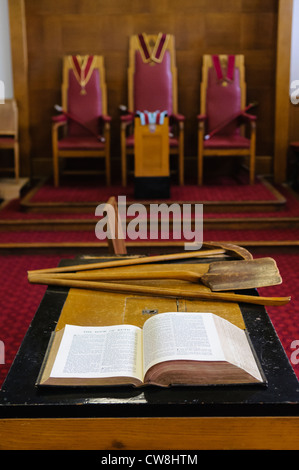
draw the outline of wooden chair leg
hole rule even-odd
[[[110,156],[107,151],[106,157],[105,155],[106,171],[106,182],[107,186],[110,186],[111,184],[111,177],[110,160]]]
[[[106,123],[104,132],[105,136],[105,159],[106,179],[106,185],[109,186],[111,185],[111,172],[110,153],[110,124]]]
[[[106,173],[106,182],[107,186],[110,186],[111,184],[111,174],[110,155],[110,143],[108,140],[106,143],[105,157]]]
[[[17,142],[15,142],[14,147],[14,164],[15,178],[17,183],[19,180],[19,171],[20,173],[19,166],[19,143]]]
[[[255,182],[255,153],[254,150],[250,156],[250,183],[252,186]]]
[[[255,170],[256,150],[256,126],[254,121],[251,125],[251,134],[250,153],[250,184],[254,184],[255,182]]]
[[[53,166],[53,172],[54,186],[57,187],[59,186],[59,171],[58,152],[58,148],[57,143],[58,145],[57,131],[57,127],[55,124],[52,128],[52,146]]]
[[[181,186],[184,185],[184,133],[183,128],[180,129],[179,144],[179,183]]]
[[[198,185],[201,186],[203,182],[203,136],[201,131],[199,131],[198,136]]]
[[[57,152],[54,152],[53,155],[53,169],[54,185],[55,187],[59,187],[59,166]]]
[[[122,130],[121,137],[121,162],[122,182],[122,186],[125,187],[127,186],[127,168],[126,149],[125,134]]]

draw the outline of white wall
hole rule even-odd
[[[12,70],[11,55],[10,36],[9,21],[8,0],[0,0],[0,79],[4,84],[5,94],[5,98],[8,99],[13,98],[13,81]]]
[[[299,80],[299,0],[293,0],[293,8],[292,31],[292,39],[291,56],[290,77],[290,81]]]

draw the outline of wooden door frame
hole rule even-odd
[[[30,152],[31,146],[30,131],[29,108],[28,73],[28,59],[27,44],[26,25],[25,0],[9,0],[8,4],[9,10],[10,31],[11,49],[12,60],[13,80],[14,97],[17,103],[19,118],[20,163],[21,176],[31,176],[31,163]]]

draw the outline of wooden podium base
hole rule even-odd
[[[170,177],[135,177],[134,184],[134,197],[137,199],[170,199]]]

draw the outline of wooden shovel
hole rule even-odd
[[[54,280],[63,279],[90,281],[108,281],[141,280],[176,279],[197,283],[201,282],[213,291],[229,291],[270,286],[280,284],[282,280],[277,267],[275,260],[271,258],[261,258],[253,260],[224,261],[211,263],[209,267],[208,272],[202,275],[186,270],[174,271],[138,272],[138,270],[133,272],[123,272],[121,271],[112,273],[105,269],[97,273],[86,272],[55,274],[46,274]],[[35,282],[41,274],[29,274],[28,278],[31,282]]]
[[[290,297],[263,297],[247,295],[241,295],[232,293],[210,292],[196,292],[185,289],[153,287],[121,284],[116,284],[107,282],[75,280],[71,279],[58,279],[45,274],[42,276],[34,276],[29,279],[32,282],[40,284],[53,285],[108,292],[121,293],[129,293],[146,296],[152,296],[178,298],[182,298],[223,301],[236,302],[243,302],[252,304],[277,306],[286,304],[290,301]]]

